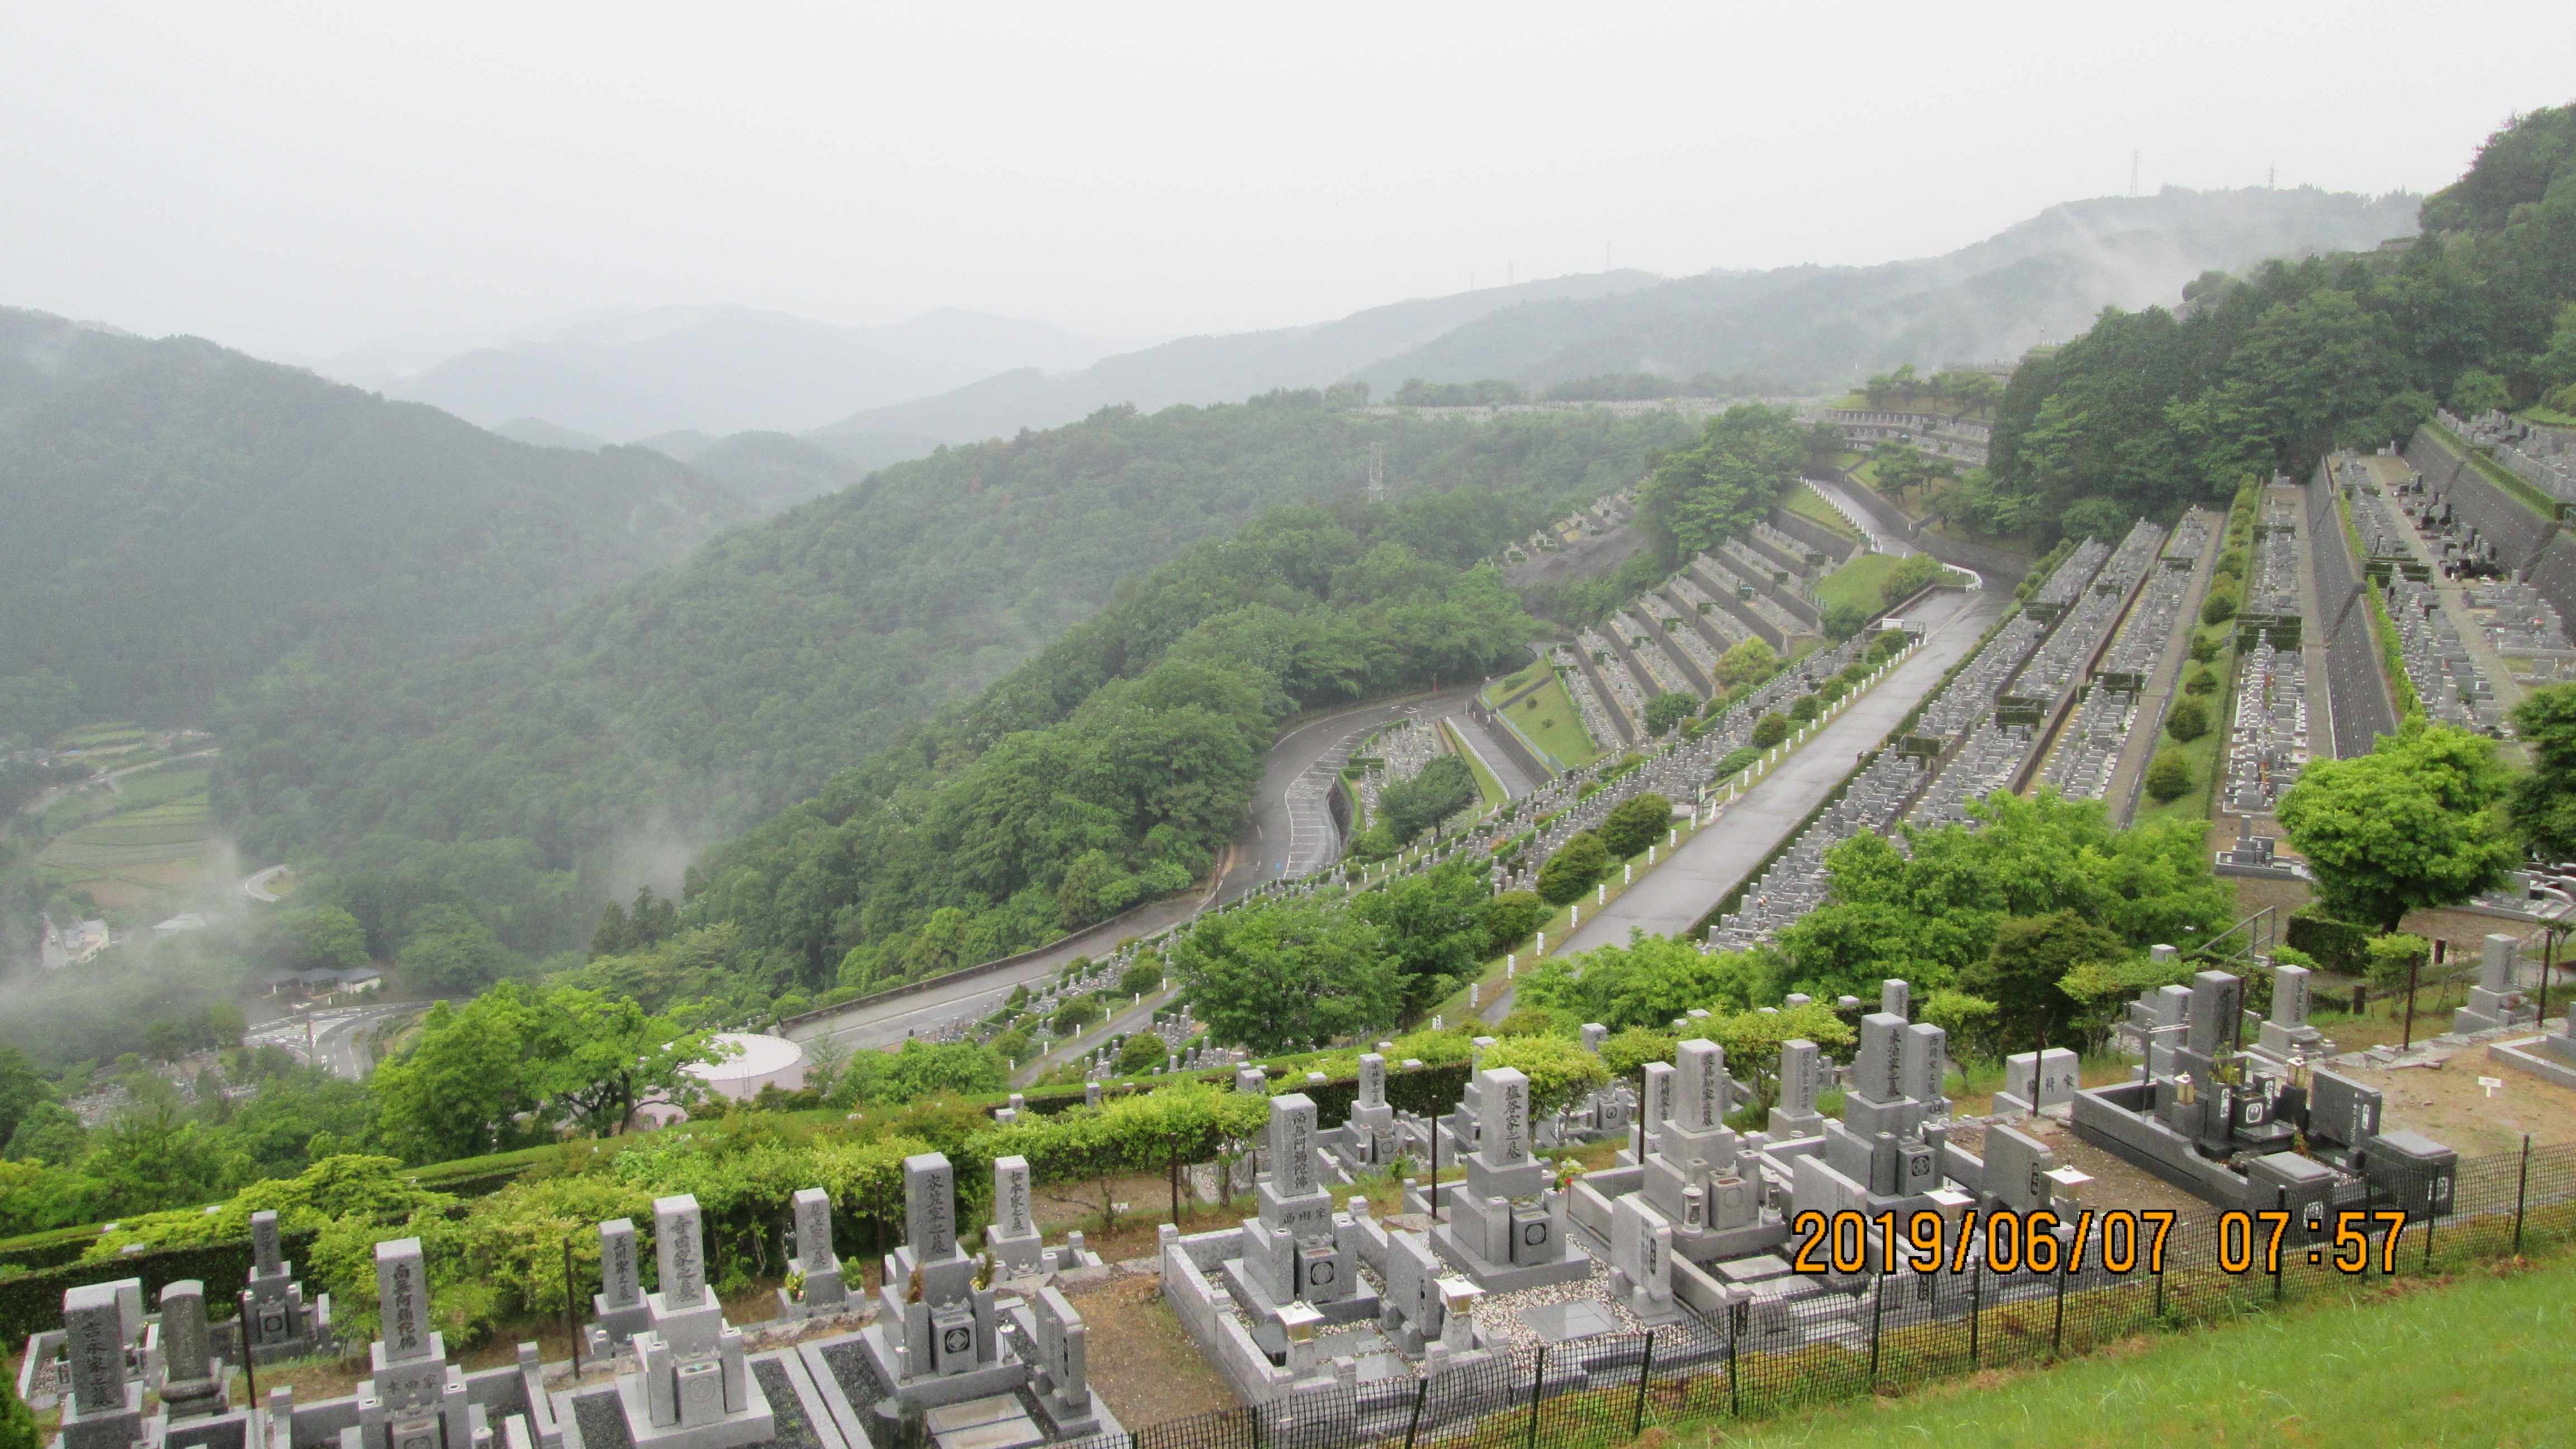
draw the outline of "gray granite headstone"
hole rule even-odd
[[[683,1194],[654,1200],[660,1297],[668,1309],[684,1309],[698,1307],[706,1297],[707,1275],[703,1252],[700,1209],[693,1195]]]
[[[381,1322],[380,1333],[387,1361],[397,1363],[428,1356],[433,1352],[429,1299],[422,1245],[417,1236],[377,1243],[374,1251]]]
[[[906,1202],[907,1240],[919,1262],[936,1261],[950,1256],[956,1248],[953,1171],[947,1156],[937,1152],[906,1157],[903,1165]]]
[[[68,1289],[64,1295],[65,1346],[74,1408],[83,1415],[107,1413],[123,1409],[127,1403],[123,1319],[112,1284],[94,1284]]]
[[[254,1256],[254,1273],[260,1276],[273,1276],[284,1270],[277,1215],[272,1209],[253,1212],[250,1223]]]
[[[636,1227],[630,1219],[618,1219],[600,1223],[603,1305],[611,1310],[636,1308],[641,1305],[642,1296]]]
[[[1723,1126],[1732,1084],[1726,1073],[1722,1048],[1707,1039],[1693,1039],[1677,1045],[1676,1118],[1685,1129],[1702,1132]]]
[[[793,1208],[800,1268],[808,1274],[839,1267],[839,1261],[834,1250],[831,1222],[831,1199],[821,1188],[807,1188],[794,1193]]]

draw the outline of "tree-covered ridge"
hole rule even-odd
[[[84,717],[202,718],[259,672],[282,663],[297,676],[389,667],[544,614],[674,558],[746,509],[669,458],[638,448],[586,454],[514,444],[423,406],[397,403],[184,337],[147,341],[20,310],[0,309],[0,583],[0,734],[40,735]]]
[[[1515,656],[1536,627],[1490,567],[1459,567],[1528,528],[1534,519],[1488,494],[1450,492],[1391,506],[1278,509],[1232,537],[1206,542],[1151,574],[974,703],[909,731],[899,743],[703,862],[687,922],[734,926],[744,961],[775,985],[866,987],[924,976],[1019,949],[1190,882],[1239,830],[1275,721],[1294,711],[1482,673]]]
[[[424,668],[324,680],[276,675],[225,721],[227,751],[215,784],[218,809],[250,853],[274,860],[328,854],[337,874],[403,880],[405,901],[438,893],[419,862],[438,856],[478,881],[473,889],[445,888],[519,950],[542,954],[586,939],[601,897],[629,893],[642,871],[623,846],[702,848],[809,795],[947,702],[999,684],[972,712],[979,751],[1008,731],[1055,722],[1125,663],[1118,657],[1010,676],[1010,670],[1109,599],[1118,582],[1280,504],[1344,494],[1365,479],[1370,442],[1384,442],[1390,486],[1400,493],[1478,485],[1390,513],[1368,533],[1449,568],[1466,564],[1580,499],[1630,482],[1688,429],[1675,418],[1544,417],[1466,426],[1328,413],[1313,392],[1218,408],[1110,409],[1071,427],[942,452],[714,540],[688,561],[605,593],[556,619]],[[1182,578],[1165,587],[1129,630],[1138,648],[1158,652],[1206,614]],[[400,949],[403,926],[367,919],[380,952]],[[1360,658],[1331,661],[1344,677],[1378,678],[1383,664]],[[1298,576],[1290,586],[1320,598],[1332,579]]]
[[[2057,521],[2077,501],[2104,498],[2131,512],[2164,514],[2229,497],[2246,476],[2301,475],[2334,446],[2373,447],[2407,435],[2441,405],[2465,412],[2527,404],[2576,382],[2576,206],[2576,106],[2535,111],[2491,138],[2463,180],[2423,203],[2424,235],[2405,251],[2268,263],[2242,279],[2209,275],[2188,289],[2182,311],[2107,312],[2085,336],[2020,368],[2004,394],[1993,437],[1991,477],[1971,477],[1951,516],[1998,532]]]

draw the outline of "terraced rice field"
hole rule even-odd
[[[111,880],[139,887],[161,887],[192,872],[214,834],[206,792],[209,770],[199,767],[161,770],[128,777],[119,793],[90,792],[81,798],[85,807],[109,811],[50,840],[37,857],[37,864],[50,884],[78,887]]]

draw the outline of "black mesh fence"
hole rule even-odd
[[[1085,1441],[1079,1449],[1343,1449],[1347,1446],[1612,1446],[1631,1442],[1646,1428],[1728,1417],[1751,1419],[1988,1369],[2066,1358],[2149,1331],[2260,1311],[2280,1303],[2576,1240],[2576,1143],[2466,1160],[2451,1167],[2375,1167],[2364,1194],[2308,1207],[2280,1198],[2233,1214],[2200,1208],[2160,1222],[2150,1213],[2080,1212],[2036,1247],[2019,1219],[2006,1255],[1985,1221],[1978,1237],[2011,1272],[1975,1265],[1888,1274],[1881,1263],[1804,1278],[1797,1293],[1754,1296],[1644,1333],[1605,1335],[1471,1356],[1428,1375],[1318,1384],[1266,1405],[1235,1408]]]

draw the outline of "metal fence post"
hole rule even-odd
[[[1534,1369],[1530,1406],[1530,1419],[1528,1439],[1529,1449],[1536,1449],[1538,1442],[1539,1418],[1547,1347],[1543,1342],[1538,1348]]]
[[[239,1342],[246,1385],[245,1400],[254,1409],[258,1407],[254,1357],[250,1340],[253,1322],[251,1293],[245,1288],[237,1296],[237,1321]],[[576,1375],[579,1369],[576,1358]]]
[[[2513,1253],[2518,1258],[2522,1253],[2531,1138],[2527,1133],[2523,1135],[2520,1156],[2514,1224]]]
[[[2428,1177],[2423,1180],[2421,1194],[2426,1203],[2426,1232],[2423,1262],[2424,1270],[2429,1271],[2432,1265],[2437,1212],[2429,1191],[2430,1181]]]
[[[2067,1288],[2069,1278],[2065,1257],[2061,1255],[2055,1299],[2052,1333],[2052,1358],[2062,1357],[2062,1336]]]
[[[2154,1265],[2155,1299],[2154,1317],[2159,1321],[2163,1319],[2165,1311],[2165,1276],[2160,1258]]]
[[[1639,1437],[1642,1432],[1645,1408],[1653,1358],[1654,1334],[1651,1329],[1646,1336],[1635,1404],[1632,1415],[1631,1440]]]
[[[1741,1419],[1740,1387],[1738,1368],[1738,1345],[1744,1324],[1749,1318],[1748,1304],[1739,1302],[1729,1306],[1729,1329],[1727,1339],[1727,1359],[1731,1415]]]
[[[1416,1399],[1412,1409],[1405,1438],[1405,1449],[1412,1449],[1422,1413],[1430,1380],[1427,1371],[1424,1377],[1418,1382]]]
[[[1979,1338],[1981,1326],[1981,1289],[1984,1265],[1981,1259],[1970,1266],[1971,1288],[1971,1304],[1969,1318],[1969,1349],[1970,1367],[1972,1371],[1977,1367],[1979,1352]]]
[[[581,1340],[573,1281],[572,1237],[582,1230],[575,1228],[567,1233],[562,1241],[563,1274],[566,1300],[566,1313],[572,1371],[576,1378],[581,1370]]]

